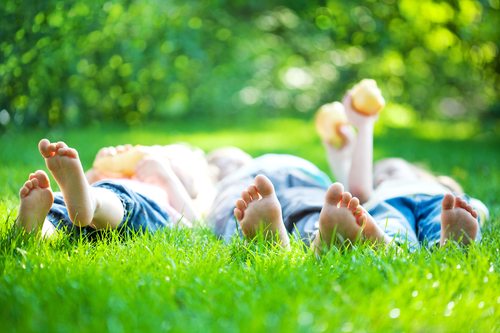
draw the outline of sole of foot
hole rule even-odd
[[[446,194],[443,199],[442,203],[441,222],[441,233],[440,246],[444,246],[447,242],[452,241],[462,245],[468,245],[475,241],[479,227],[477,219],[478,215],[466,201],[451,194]]]
[[[342,184],[338,183],[333,183],[327,191],[325,198],[325,202],[321,211],[319,221],[319,236],[322,244],[329,247],[333,244],[341,244],[346,241],[355,242],[362,236],[362,231],[363,227],[366,223],[367,218],[357,198],[353,198],[350,192],[345,192]]]
[[[24,184],[19,191],[20,203],[19,214],[16,223],[18,226],[23,228],[28,232],[32,232],[41,229],[41,228],[52,205],[54,200],[53,192],[50,187],[50,181],[46,173],[42,170],[38,170],[30,175],[28,180]]]
[[[89,186],[76,150],[69,147],[63,142],[52,143],[46,139],[42,139],[39,143],[39,151],[44,158],[47,166],[60,188],[71,220],[76,226],[86,226],[91,224],[96,205],[91,198]]]
[[[257,236],[260,231],[264,232],[266,239],[274,239],[278,238],[282,246],[286,248],[289,246],[290,240],[282,218],[281,206],[278,200],[272,183],[265,175],[257,175],[252,185],[242,192],[241,199],[237,200],[234,214],[239,223],[244,236],[248,238],[253,238]]]
[[[391,239],[384,233],[369,214],[360,204],[358,198],[352,196],[350,192],[345,192],[342,184],[338,183],[333,183],[327,191],[325,198],[325,202],[320,214],[319,225],[319,231],[313,243],[317,252],[325,247],[328,249],[332,245],[343,245],[355,242],[359,240],[364,240],[377,244],[390,243]]]

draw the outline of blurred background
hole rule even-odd
[[[119,0],[109,1],[87,0],[64,1],[1,0],[0,8],[0,132],[10,128],[39,128],[72,127],[110,121],[132,125],[168,119],[218,119],[230,121],[236,117],[287,117],[310,118],[322,103],[341,99],[344,92],[363,77],[375,78],[391,106],[386,121],[401,125],[422,119],[477,122],[486,128],[498,128],[500,115],[499,80],[500,0],[459,0],[447,1],[417,0],[329,1],[301,0],[290,1],[222,0],[181,1],[173,0]]]

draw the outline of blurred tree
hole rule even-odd
[[[341,98],[342,93],[362,77],[377,78],[388,100],[414,107],[425,117],[498,117],[499,60],[498,55],[500,0],[456,0],[412,0],[294,1],[284,6],[281,1],[189,1],[77,0],[73,1],[49,0],[35,3],[25,0],[3,0],[0,5],[0,127],[13,123],[28,126],[87,124],[97,121],[119,121],[131,124],[157,118],[192,116],[226,117],[242,113],[254,114],[295,115],[311,113],[323,102]]]

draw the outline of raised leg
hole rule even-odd
[[[97,229],[117,227],[122,220],[124,214],[123,207],[118,197],[112,192],[106,189],[91,187],[86,180],[84,172],[76,150],[67,146],[64,142],[52,143],[46,139],[42,139],[39,144],[39,148],[41,155],[45,158],[46,164],[59,186],[63,195],[71,221],[76,225],[81,227],[89,225]]]

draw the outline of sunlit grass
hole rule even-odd
[[[424,250],[411,253],[372,248],[358,244],[351,250],[333,249],[320,259],[295,240],[289,252],[260,243],[250,244],[238,239],[228,245],[216,239],[209,230],[167,230],[154,234],[121,239],[115,235],[93,242],[62,237],[49,243],[13,234],[9,228],[17,212],[17,190],[29,172],[45,166],[35,148],[39,138],[63,139],[79,149],[84,165],[89,167],[95,153],[100,146],[130,142],[148,144],[182,141],[196,144],[207,150],[223,145],[238,145],[256,156],[268,151],[289,153],[306,157],[328,172],[322,148],[311,123],[298,120],[270,120],[259,123],[237,124],[231,128],[208,124],[160,124],[131,129],[112,126],[88,129],[8,134],[1,139],[7,143],[0,151],[0,185],[4,192],[0,200],[0,320],[2,331],[80,331],[84,332],[181,331],[233,332],[237,331],[302,332],[385,332],[389,331],[422,332],[494,332],[500,330],[500,206],[498,202],[500,180],[498,138],[489,136],[455,140],[451,136],[438,140],[427,140],[424,135],[415,134],[416,128],[387,129],[377,134],[375,156],[401,156],[457,178],[472,196],[480,198],[489,206],[492,216],[484,231],[484,241],[466,251],[452,247],[429,252]]]

